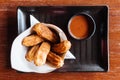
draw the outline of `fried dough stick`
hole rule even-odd
[[[56,43],[58,39],[57,35],[53,32],[46,26],[42,23],[38,23],[34,25],[32,29],[34,31],[41,37],[45,39],[54,43]]]
[[[58,68],[63,66],[64,62],[64,61],[61,57],[50,51],[47,57],[47,61],[49,62],[54,66]]]
[[[33,34],[29,36],[28,36],[23,39],[22,44],[25,46],[33,46],[38,44],[44,41],[44,39],[43,39],[37,35]]]
[[[56,44],[55,43],[52,47],[52,51],[58,53],[56,54],[60,54],[60,55],[65,53],[70,49],[71,45],[70,41],[66,40],[60,43]]]
[[[33,46],[26,54],[25,57],[29,62],[30,60],[30,62],[34,60],[34,56],[39,47],[39,45],[35,45],[37,46]]]
[[[35,54],[34,59],[34,63],[36,66],[40,66],[46,63],[46,59],[48,54],[50,50],[50,44],[47,42],[43,42],[40,46]]]

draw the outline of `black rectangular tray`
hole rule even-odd
[[[77,59],[73,59],[65,60],[65,63],[63,67],[59,69],[56,70],[56,72],[76,71],[105,71],[105,72],[109,70],[109,61],[108,36],[108,7],[106,6],[28,6],[30,7],[24,6],[19,6],[18,8],[17,17],[19,17],[18,20],[18,34],[19,34],[29,27],[30,27],[30,15],[32,15],[41,22],[48,23],[50,23],[56,25],[62,29],[65,33],[67,36],[68,40],[70,40],[72,44],[72,46],[70,50],[74,55],[76,58]],[[70,36],[67,29],[68,22],[71,17],[77,13],[79,13],[80,12],[86,12],[92,16],[95,21],[96,25],[96,30],[94,35],[88,40],[81,40],[83,41],[77,40],[75,39]]]

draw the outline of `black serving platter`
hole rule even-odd
[[[108,35],[108,7],[106,6],[33,6],[29,7],[25,6],[22,6],[18,7],[17,17],[19,17],[18,20],[18,34],[19,34],[25,30],[29,27],[30,27],[30,15],[32,15],[41,22],[54,24],[55,25],[59,27],[64,31],[67,36],[68,40],[70,40],[72,44],[72,46],[70,50],[76,58],[77,59],[71,59],[65,60],[65,62],[64,66],[59,69],[58,69],[54,72],[59,72],[76,71],[103,71],[105,72],[109,70],[109,51],[108,46],[109,48]],[[80,12],[85,12],[92,16],[95,21],[96,25],[96,29],[95,33],[90,39],[86,40],[77,40],[73,38],[72,38],[68,32],[67,26],[70,18],[77,13],[79,13]]]

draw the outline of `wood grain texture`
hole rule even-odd
[[[0,80],[38,80],[115,80],[120,80],[120,36],[120,0],[30,0],[0,0]],[[16,12],[17,6],[45,6],[59,6],[68,5],[66,6],[74,5],[78,5],[76,6],[83,5],[109,5],[109,19],[110,17],[109,26],[109,30],[110,56],[110,71],[108,72],[75,72],[57,73],[40,74],[34,73],[21,73],[11,69],[10,64],[10,46],[12,41],[15,37],[15,36],[12,31],[16,32],[17,23]]]

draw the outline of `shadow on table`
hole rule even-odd
[[[8,55],[6,56],[9,58],[6,58],[7,62],[7,68],[10,69],[11,69],[11,65],[10,62],[11,64],[10,60],[10,56],[11,52],[10,54],[11,50],[11,46],[13,41],[17,35],[17,18],[16,11],[14,10],[10,11],[7,11],[7,15],[6,13],[7,19],[7,30],[8,28],[7,33],[8,33],[7,37],[8,41],[7,39],[8,43],[8,46],[7,51]],[[17,51],[16,52],[17,54]]]

